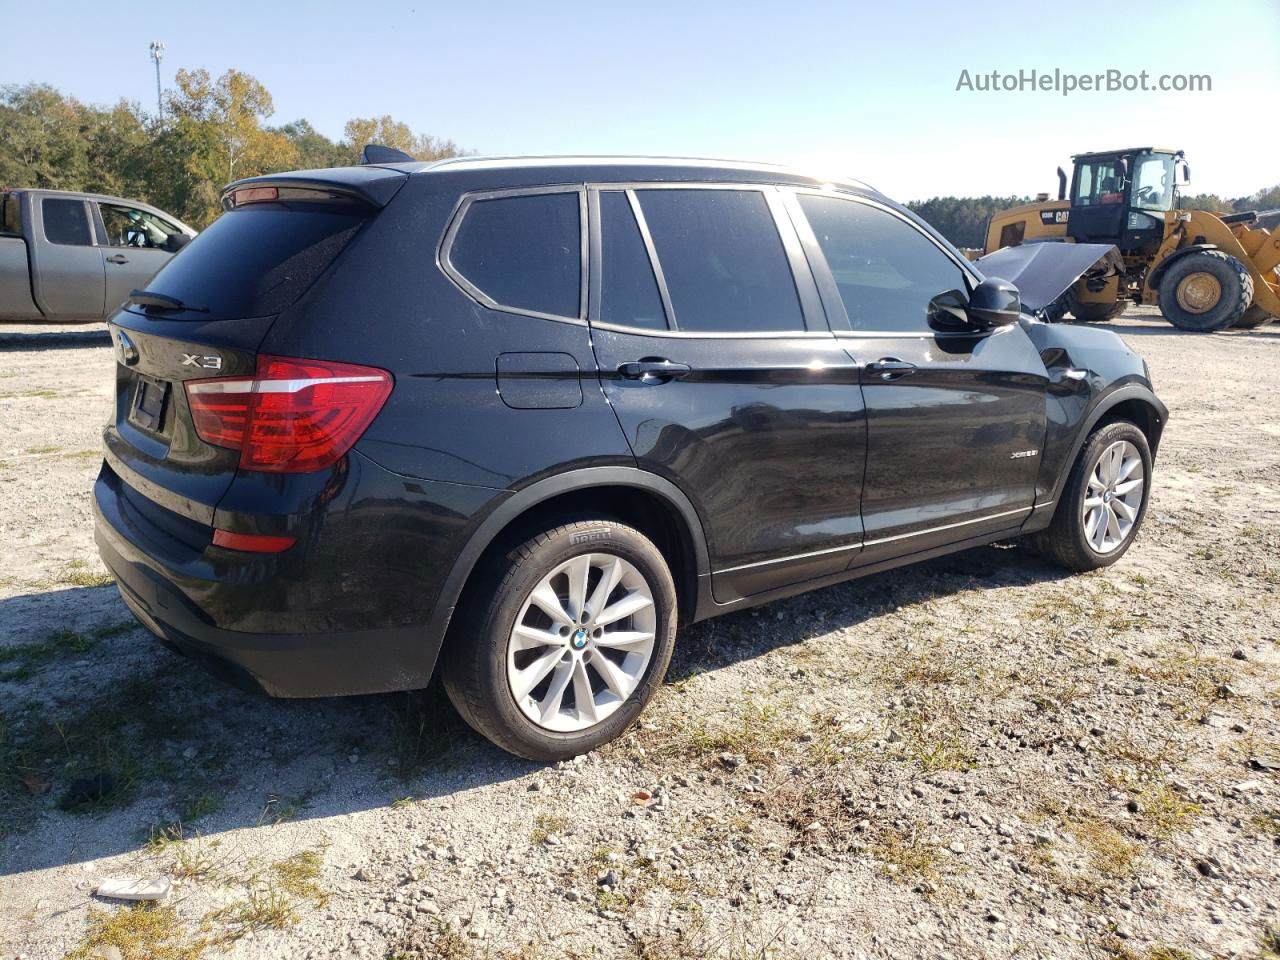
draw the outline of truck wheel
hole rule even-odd
[[[652,698],[665,676],[675,641],[677,602],[672,577],[659,549],[638,530],[611,519],[583,519],[545,530],[495,560],[479,573],[444,651],[442,674],[448,696],[468,724],[506,751],[536,761],[560,761],[594,749],[622,734]]]
[[[1108,321],[1123,314],[1128,305],[1128,300],[1118,299],[1110,302],[1086,301],[1079,300],[1074,284],[1064,295],[1066,309],[1078,320],[1084,322],[1103,322]]]
[[[1211,332],[1227,328],[1241,319],[1253,300],[1253,280],[1247,268],[1237,259],[1219,250],[1203,250],[1179,258],[1164,271],[1159,283],[1158,300],[1161,311],[1172,324],[1180,329],[1198,332]]]
[[[1136,425],[1128,421],[1117,421],[1095,430],[1087,440],[1069,476],[1049,527],[1031,537],[1031,546],[1049,561],[1074,571],[1085,571],[1108,566],[1123,556],[1135,538],[1144,518],[1149,495],[1152,459],[1146,437]]]
[[[1271,315],[1261,307],[1257,306],[1251,306],[1233,325],[1233,327],[1243,329],[1252,329],[1262,325],[1273,319]]]

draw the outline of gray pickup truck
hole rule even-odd
[[[151,278],[197,232],[170,215],[141,202],[106,196],[53,190],[25,189],[0,191],[0,321],[82,321],[103,319],[136,288],[144,288]]]

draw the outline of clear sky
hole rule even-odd
[[[1054,169],[1074,152],[1140,145],[1183,147],[1192,163],[1192,190],[1238,196],[1280,182],[1280,0],[1157,0],[1153,3],[1009,0],[945,3],[898,0],[775,3],[735,2],[465,2],[221,2],[215,3],[0,0],[0,83],[46,82],[89,103],[137,100],[154,111],[155,91],[148,41],[165,42],[164,80],[179,67],[246,70],[263,82],[275,99],[274,124],[304,118],[335,139],[349,117],[385,114],[481,153],[651,153],[776,160],[859,177],[903,201],[942,194],[1024,194],[1056,189]],[[1088,74],[1108,70],[1211,75],[1212,92],[983,93],[956,90],[960,75],[1033,69]]]

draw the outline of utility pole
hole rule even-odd
[[[158,114],[160,122],[163,123],[164,118],[163,111],[162,92],[160,70],[160,65],[163,58],[165,47],[164,43],[159,41],[152,41],[150,45],[150,57],[155,62],[156,77],[157,99]]]

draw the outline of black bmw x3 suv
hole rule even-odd
[[[1010,284],[983,276],[929,226],[873,189],[762,165],[646,158],[465,159],[297,172],[235,182],[224,193],[225,212],[112,317],[117,395],[95,491],[98,545],[131,611],[166,644],[231,679],[277,696],[342,695],[424,687],[438,666],[451,699],[468,723],[509,751],[538,760],[571,757],[615,737],[635,719],[662,681],[680,625],[996,539],[1029,536],[1046,556],[1077,571],[1111,564],[1129,548],[1144,518],[1155,452],[1168,412],[1154,394],[1143,361],[1111,332],[1038,322]]]

